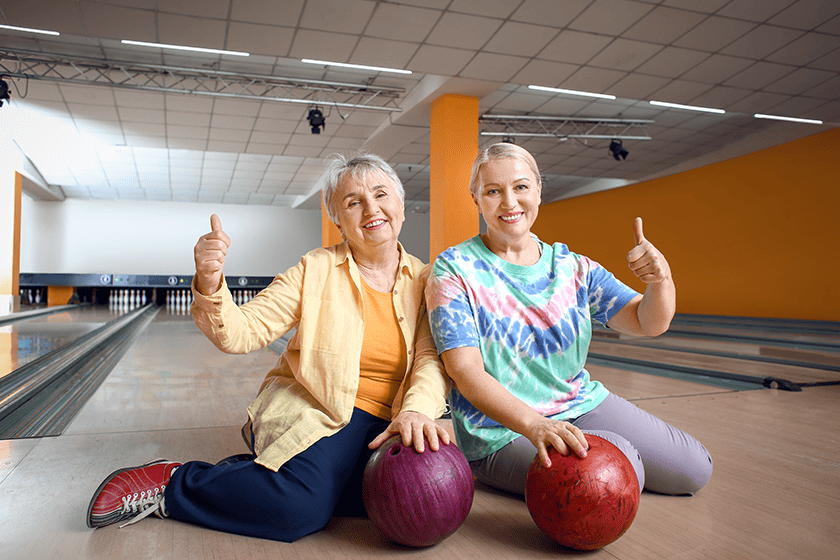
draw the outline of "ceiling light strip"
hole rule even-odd
[[[768,119],[786,121],[801,123],[822,125],[824,121],[818,120],[781,116],[762,114],[754,114],[754,118],[764,119]]]
[[[301,59],[301,62],[312,64],[331,66],[341,67],[355,69],[376,71],[403,74],[412,74],[412,71],[407,70],[365,65],[325,61],[310,59]]]
[[[724,114],[726,110],[720,109],[703,107],[656,101],[650,100],[649,104],[663,107],[680,109],[711,113],[720,114]]]
[[[244,52],[223,50],[207,48],[155,43],[127,40],[122,40],[121,43],[129,45],[156,48],[179,50],[204,53],[228,55],[245,57],[250,56],[250,53]]]
[[[0,25],[0,29],[6,29],[8,30],[26,32],[58,36],[61,34],[58,32],[31,28],[21,27],[6,25]]]
[[[617,98],[613,95],[605,94],[565,89],[548,87],[535,85],[528,85],[529,89],[549,92],[556,93],[597,98],[613,100]]]

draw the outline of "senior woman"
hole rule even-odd
[[[212,232],[201,237],[196,246],[192,313],[199,328],[218,348],[229,353],[244,353],[264,347],[294,328],[298,328],[273,370],[269,372],[248,411],[252,455],[234,456],[218,463],[157,461],[110,474],[96,491],[88,511],[88,526],[97,527],[128,520],[133,522],[151,513],[231,533],[289,542],[323,528],[334,514],[363,514],[360,477],[373,450],[395,433],[419,452],[450,442],[447,432],[434,421],[445,409],[446,380],[430,334],[423,295],[429,267],[405,251],[397,239],[404,220],[404,190],[394,170],[378,156],[364,154],[348,159],[337,154],[330,159],[324,175],[323,200],[331,220],[338,226],[344,241],[332,247],[309,252],[249,302],[237,308],[221,273],[230,241],[216,215],[211,218]]]
[[[600,382],[592,380],[585,366],[593,319],[619,332],[635,335],[656,335],[666,331],[675,312],[675,290],[667,260],[643,235],[640,218],[634,224],[637,245],[628,254],[629,266],[647,286],[644,295],[638,294],[590,259],[572,252],[562,243],[546,244],[530,232],[541,201],[541,179],[535,160],[525,149],[505,142],[483,149],[473,164],[470,186],[472,197],[487,225],[487,231],[441,253],[436,259],[426,290],[432,332],[447,372],[454,384],[450,397],[456,438],[478,479],[488,485],[511,493],[524,494],[527,470],[536,456],[549,467],[548,448],[585,457],[588,445],[585,434],[596,434],[617,445],[629,458],[636,471],[641,488],[665,494],[692,494],[706,484],[712,472],[711,456],[699,441],[609,392]]]

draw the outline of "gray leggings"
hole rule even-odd
[[[706,448],[693,437],[646,412],[618,396],[609,393],[607,398],[592,411],[581,416],[572,422],[585,433],[599,436],[616,445],[628,458],[633,465],[641,488],[664,494],[692,494],[704,486],[709,479],[713,470],[712,460]],[[525,436],[521,436],[496,452],[482,459],[470,462],[473,472],[478,480],[494,488],[515,494],[524,495],[526,475],[538,451]]]

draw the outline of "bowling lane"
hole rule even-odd
[[[128,310],[88,306],[47,315],[39,315],[0,326],[0,340],[4,341],[0,347],[0,377],[5,376],[22,366],[50,352],[68,344],[123,314]]]

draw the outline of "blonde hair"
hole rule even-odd
[[[528,151],[514,144],[508,143],[495,143],[481,150],[474,161],[472,168],[469,186],[471,193],[475,195],[478,189],[478,179],[480,171],[482,165],[491,161],[510,158],[517,159],[526,163],[533,173],[540,188],[542,187],[542,181],[536,161]]]

